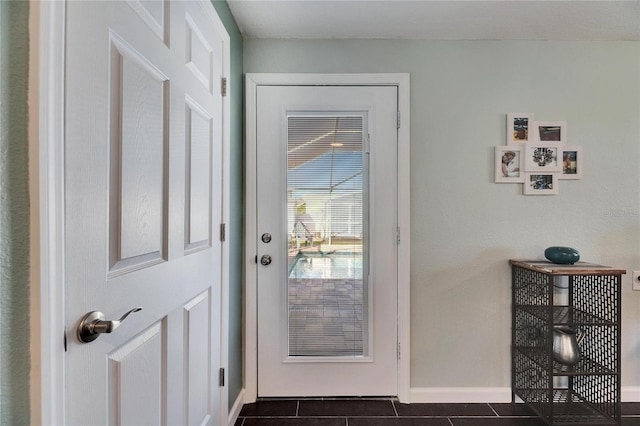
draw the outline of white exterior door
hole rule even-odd
[[[397,171],[397,145],[398,89],[394,86],[310,86],[258,86],[256,94],[256,191],[257,221],[256,225],[258,396],[398,395]]]
[[[223,70],[223,36],[216,13],[209,1],[69,1],[66,9],[65,118],[65,226],[66,294],[65,416],[67,424],[82,425],[105,424],[140,425],[188,424],[215,425],[221,424],[221,389],[217,380],[221,361],[221,322],[222,244],[218,229],[223,220],[223,103],[220,86]],[[90,311],[102,311],[106,320],[116,320],[135,306],[143,309],[130,315],[118,327],[89,343],[81,342],[76,331],[82,318]]]

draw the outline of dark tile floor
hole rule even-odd
[[[495,403],[447,404],[440,403],[424,404],[402,404],[390,399],[303,399],[299,400],[262,400],[252,404],[245,404],[234,426],[423,426],[534,426],[545,425],[534,413],[523,404]],[[622,403],[622,426],[640,426],[640,403]],[[579,426],[584,424],[575,422],[571,424]],[[584,423],[593,426],[600,423]]]

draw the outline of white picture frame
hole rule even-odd
[[[524,145],[504,145],[495,147],[495,164],[494,183],[524,183],[524,162],[523,149]]]
[[[531,137],[530,127],[534,120],[534,113],[507,113],[507,120],[506,143],[508,145],[512,144],[526,143],[531,141],[530,137]]]
[[[551,143],[566,144],[567,140],[567,126],[566,121],[534,121],[530,129],[530,138],[533,143]]]
[[[569,180],[576,179],[582,179],[583,175],[583,161],[582,146],[563,146],[561,159],[562,161],[562,170],[559,179]]]
[[[525,180],[523,190],[524,195],[554,195],[558,194],[558,173],[541,172],[539,173],[525,173]]]
[[[524,158],[524,170],[527,172],[542,172],[549,173],[551,172],[560,173],[562,169],[561,154],[562,156],[562,145],[555,143],[539,142],[541,143],[530,143],[525,145]]]

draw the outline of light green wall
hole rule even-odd
[[[28,69],[28,21],[29,3],[25,1],[0,1],[0,425],[29,425],[29,222],[27,107]]]
[[[279,72],[364,73],[407,72],[411,74],[411,384],[414,388],[462,387],[510,387],[510,258],[541,258],[546,246],[567,245],[579,249],[583,260],[630,269],[640,269],[640,58],[640,42],[405,41],[401,40],[244,40],[244,72]],[[521,184],[493,184],[494,146],[505,144],[507,112],[533,112],[538,120],[560,120],[568,122],[568,143],[584,147],[584,179],[560,182],[559,196],[523,196]],[[637,331],[640,323],[640,292],[631,292],[630,276],[624,277],[622,350],[623,386],[640,386],[640,335]]]
[[[230,36],[231,52],[231,75],[229,81],[229,90],[231,115],[230,186],[230,207],[231,215],[228,233],[230,247],[229,307],[229,358],[228,371],[229,403],[231,408],[243,386],[242,325],[242,287],[243,217],[244,206],[243,183],[243,98],[243,40],[233,17],[226,2],[222,0],[214,0],[213,3]]]

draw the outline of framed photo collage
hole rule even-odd
[[[522,183],[524,195],[549,195],[558,194],[559,180],[568,179],[582,179],[582,147],[567,145],[567,126],[565,121],[535,121],[533,113],[507,113],[507,140],[505,145],[495,147],[495,183]]]

